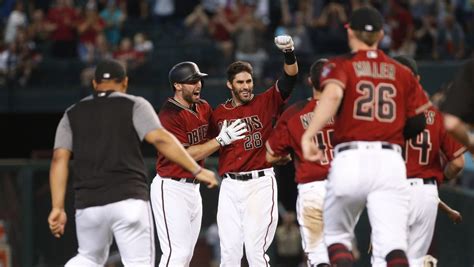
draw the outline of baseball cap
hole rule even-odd
[[[383,18],[379,11],[372,7],[361,7],[361,8],[354,10],[350,18],[348,26],[353,30],[360,31],[372,32],[376,32],[382,29],[383,25]]]
[[[403,65],[409,68],[416,77],[418,74],[418,69],[417,64],[415,60],[407,56],[399,55],[401,56],[395,56],[394,59]]]
[[[95,78],[96,82],[111,80],[123,80],[126,76],[126,72],[125,68],[120,62],[115,60],[108,59],[100,62],[97,66],[95,72]]]

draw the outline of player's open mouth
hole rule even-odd
[[[198,92],[194,92],[193,95],[196,96],[200,96],[200,91],[196,91]]]

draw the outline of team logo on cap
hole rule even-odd
[[[104,79],[109,79],[110,77],[110,73],[104,73],[103,76]]]
[[[365,25],[364,28],[366,31],[373,31],[373,29],[374,29],[372,25]]]

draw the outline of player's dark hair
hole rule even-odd
[[[320,85],[320,77],[322,69],[325,63],[329,61],[325,58],[321,58],[313,63],[310,68],[310,78],[313,88],[319,91],[321,90]]]
[[[364,43],[369,46],[371,46],[375,44],[379,41],[382,31],[373,32],[359,31],[354,30],[354,34],[356,38]]]
[[[237,61],[230,64],[227,69],[227,80],[232,83],[236,75],[242,72],[247,72],[251,75],[253,76],[253,69],[250,63],[243,61]]]

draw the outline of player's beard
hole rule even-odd
[[[236,98],[240,103],[245,104],[249,102],[253,97],[253,89],[237,89],[233,88],[232,90],[234,98]]]
[[[191,104],[199,102],[200,99],[200,90],[193,90],[191,91],[183,90],[183,98],[187,103]],[[199,93],[197,93],[198,91]]]

